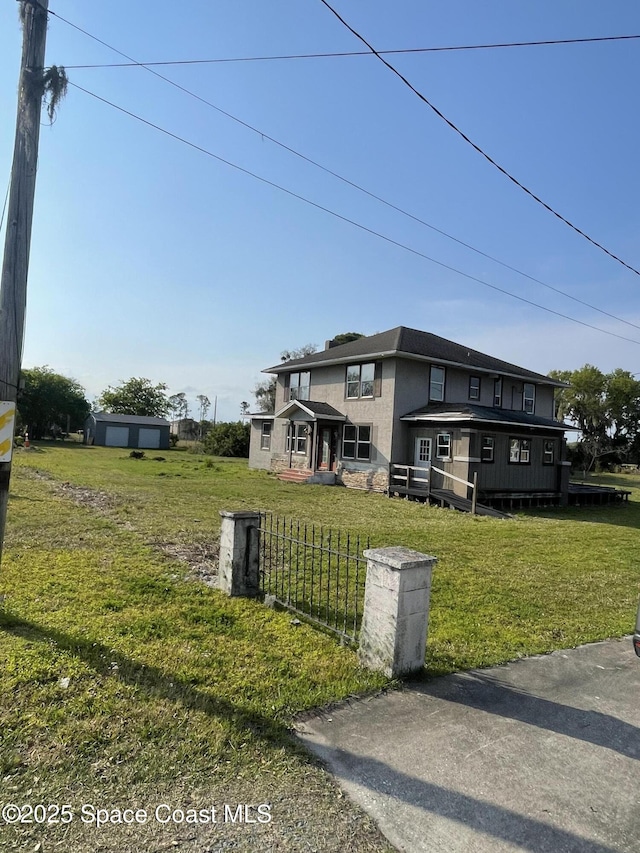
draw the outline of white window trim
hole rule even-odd
[[[523,383],[523,400],[522,405],[524,413],[535,414],[536,386],[532,383]],[[527,397],[527,388],[531,389],[531,394]],[[531,404],[530,409],[526,407],[528,400]]]
[[[362,363],[347,365],[345,381],[345,399],[373,399],[375,396],[375,362],[365,362]],[[371,380],[362,380],[362,372],[364,367],[371,367],[373,370],[373,375]],[[362,394],[362,386],[363,382],[371,382],[371,394]],[[354,371],[357,369],[358,373],[358,380],[348,380],[349,371]],[[349,394],[349,385],[355,385],[357,381],[357,394]]]
[[[452,442],[452,437],[451,433],[438,433],[436,437],[436,458],[444,460],[451,460]],[[440,451],[442,445],[443,449],[446,443],[448,452],[444,456]],[[440,439],[445,437],[449,440],[445,443],[441,443]]]
[[[440,365],[430,365],[429,382],[429,400],[436,402],[444,402],[445,396],[446,374],[446,369]],[[442,381],[435,381],[433,377],[434,370],[442,371]],[[440,386],[440,392],[441,396],[434,396],[433,392],[434,386]]]

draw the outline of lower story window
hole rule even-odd
[[[261,449],[265,450],[269,450],[270,448],[271,441],[272,423],[267,421],[262,423],[261,438]]]
[[[555,442],[552,440],[545,440],[543,444],[543,464],[548,465],[553,465],[555,460]]]
[[[447,433],[442,433],[437,435],[437,440],[436,444],[437,448],[437,457],[442,459],[443,458],[451,458],[451,434]]]
[[[481,462],[494,462],[495,440],[493,436],[482,436],[481,451]]]
[[[363,461],[369,461],[371,457],[371,426],[346,424],[343,429],[342,456],[345,459],[353,459]]]
[[[515,438],[510,438],[509,445],[509,462],[512,464],[530,464],[530,455],[531,443],[529,439]]]
[[[287,435],[287,441],[286,450],[298,454],[305,454],[307,451],[308,425],[303,423],[294,423],[290,425]]]

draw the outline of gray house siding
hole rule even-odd
[[[260,448],[258,427],[252,429],[251,467],[267,467],[266,456],[272,469],[317,469],[321,432],[330,425],[335,436],[335,470],[338,481],[350,486],[379,490],[388,488],[390,465],[414,465],[416,437],[429,437],[432,441],[432,466],[467,482],[477,473],[481,492],[559,492],[563,442],[561,428],[554,428],[554,380],[421,331],[400,328],[270,368],[277,376],[275,409],[284,416],[274,419],[269,453]],[[373,396],[347,397],[347,371],[350,365],[376,364]],[[308,412],[289,400],[289,376],[300,372],[309,373]],[[287,434],[292,424],[308,422],[309,432],[304,454],[287,448]],[[371,440],[369,459],[358,459],[353,444],[353,426],[369,427]],[[433,472],[432,487],[449,489],[468,497],[469,486]],[[430,399],[432,366],[444,369],[443,395]],[[486,434],[494,437],[493,462],[482,461],[482,436]],[[438,434],[451,435],[450,454],[446,459],[437,457]],[[525,461],[514,463],[510,442],[521,440]],[[553,462],[545,465],[544,441],[554,440]],[[525,387],[534,389],[534,406],[524,405]],[[349,455],[357,458],[345,458],[345,426],[349,432]],[[502,383],[499,405],[495,406],[496,379]],[[328,411],[313,403],[330,406],[333,416]],[[301,376],[298,388],[306,386]]]
[[[271,466],[272,449],[274,441],[273,432],[273,418],[261,418],[258,414],[251,419],[249,462],[249,468],[270,470]],[[270,439],[267,443],[266,437],[263,432],[263,425],[268,424],[271,426],[271,434]],[[267,444],[270,446],[262,446]]]

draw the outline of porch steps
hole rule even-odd
[[[277,474],[278,479],[285,482],[296,483],[305,483],[309,477],[313,476],[313,472],[309,469],[286,469]]]
[[[471,500],[462,497],[449,490],[439,489],[431,489],[429,496],[431,500],[437,500],[442,506],[446,505],[457,510],[465,512],[471,512],[472,504]],[[478,503],[476,505],[476,514],[479,515],[503,519],[512,519],[510,515],[501,511],[485,505]]]

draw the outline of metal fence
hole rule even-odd
[[[288,609],[332,631],[348,642],[356,642],[362,616],[366,570],[366,561],[362,555],[363,550],[369,547],[369,539],[311,524],[305,524],[269,513],[261,513],[259,530],[260,576],[261,591]]]

